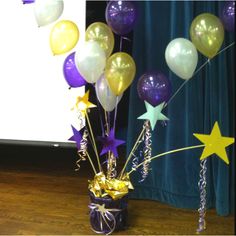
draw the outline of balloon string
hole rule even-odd
[[[166,102],[163,108],[167,106],[180,91],[188,81],[192,78],[200,71],[209,63],[210,63],[210,59],[209,59],[199,67],[192,76],[192,77],[187,80],[185,80],[185,82],[181,84],[181,85],[171,97],[167,103]],[[221,53],[225,51],[229,48],[233,46],[236,43],[234,42],[224,48],[215,55],[215,57]]]
[[[205,145],[203,144],[201,145],[191,146],[182,148],[169,151],[162,153],[150,158],[150,162],[151,161],[159,157],[164,156],[169,154],[178,152],[186,150],[194,149],[196,148],[205,147]],[[136,169],[145,164],[145,161],[144,161],[140,163],[136,168]],[[128,174],[129,175],[133,172],[137,170],[132,169],[134,170],[129,171]]]
[[[103,137],[105,133],[104,130],[103,122],[101,114],[101,107],[97,96],[94,97],[96,97],[96,101],[98,109],[99,116],[101,128],[102,134]],[[95,85],[94,88],[95,90]],[[96,89],[95,92],[96,94]]]
[[[111,158],[112,160],[111,153],[112,155],[111,151],[108,152],[107,161],[107,178],[112,176],[111,175],[113,169],[112,169],[113,167],[111,166],[112,162]],[[105,121],[106,129],[105,128],[106,132],[105,130],[107,136],[109,135],[110,129],[110,112],[106,112],[106,110],[104,110],[105,114]]]
[[[208,62],[209,64],[210,60],[209,58],[205,63],[200,66],[196,72],[195,70],[195,72],[191,78],[187,80],[184,81],[181,85],[171,97],[167,103],[166,102],[163,108],[167,106],[180,91],[188,81],[192,78],[202,69],[203,69],[203,66],[204,68],[207,64]]]
[[[116,122],[117,114],[118,99],[118,95],[116,98],[116,105],[115,109],[114,118],[113,127],[115,133]],[[123,42],[123,38],[121,35],[120,37],[120,53],[122,50]]]
[[[110,131],[110,128],[108,118],[107,112],[104,110],[105,122],[105,134],[108,135]]]
[[[108,122],[108,126],[110,131],[111,123],[110,112],[108,112],[108,117],[107,115]]]
[[[172,101],[170,100],[174,100],[173,99],[179,92],[184,86],[188,81],[189,80],[185,80],[181,85],[171,97],[168,102],[164,104],[163,108],[164,108]]]
[[[94,137],[93,132],[89,118],[88,114],[87,113],[86,111],[85,113],[86,119],[88,123],[90,134],[91,134],[92,142],[95,152],[95,156],[96,155],[99,169],[100,173],[102,170],[98,154],[96,145]]]
[[[109,151],[107,155],[107,178],[110,178],[114,176],[115,175],[113,170],[114,168],[114,162],[111,155],[112,155],[111,151]],[[105,122],[105,135],[108,136],[110,132],[110,127],[108,117],[106,110],[104,110]]]
[[[223,52],[235,44],[235,42],[232,42],[232,43],[224,48],[215,55],[216,56],[219,54]]]
[[[126,37],[124,37],[122,36],[123,39],[128,41],[131,42],[131,39],[130,39]]]
[[[91,165],[95,175],[97,174],[97,172],[95,168],[91,158],[88,152],[86,150],[86,154]]]
[[[139,142],[142,137],[145,130],[145,126],[143,126],[143,128],[136,141],[130,153],[129,154],[129,155],[126,161],[124,166],[119,175],[120,179],[121,179],[121,178],[128,163],[134,154],[135,151],[140,143],[141,142]]]
[[[122,51],[123,45],[123,40],[126,40],[130,42],[132,41],[130,39],[126,37],[120,36],[120,53]]]
[[[122,51],[123,41],[123,37],[121,35],[120,37],[120,53]]]
[[[118,101],[119,99],[117,95],[116,99],[116,103],[114,117],[113,125],[114,133],[115,133],[116,124],[117,114]]]

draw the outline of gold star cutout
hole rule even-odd
[[[225,137],[221,136],[221,134],[218,123],[216,121],[210,135],[200,134],[194,134],[196,133],[192,134],[203,143],[205,144],[205,147],[200,158],[200,160],[204,159],[208,157],[213,154],[215,154],[219,156],[222,160],[228,164],[229,164],[229,161],[225,148],[230,145],[234,143],[234,138],[229,137]]]
[[[97,106],[92,103],[88,101],[89,97],[89,89],[84,95],[83,97],[79,96],[78,95],[77,100],[75,106],[71,109],[74,110],[72,109],[77,108],[83,115],[84,116],[85,116],[86,110],[89,108],[93,108]]]

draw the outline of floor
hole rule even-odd
[[[11,235],[21,234],[22,235],[67,235],[71,234],[78,235],[88,235],[94,234],[89,223],[87,185],[87,180],[90,173],[58,170],[28,169],[22,168],[18,169],[6,167],[0,167],[0,234]],[[122,235],[156,235],[160,234],[173,235],[194,235],[197,225],[198,215],[195,210],[177,209],[156,201],[130,200],[128,208],[129,216],[129,225],[128,230],[112,233]],[[221,217],[216,214],[215,210],[207,210],[207,230],[201,234],[222,235],[234,235],[234,216]]]

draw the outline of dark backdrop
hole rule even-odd
[[[162,112],[170,119],[165,127],[159,121],[152,135],[152,154],[156,154],[182,147],[202,144],[191,134],[196,133],[210,134],[215,121],[218,121],[223,136],[235,137],[235,61],[234,46],[215,58],[191,80],[185,86]],[[132,84],[130,95],[127,149],[131,149],[144,123],[136,118],[146,111],[143,103],[139,98],[137,92],[137,81],[142,74],[150,70],[160,70],[169,77],[174,93],[184,81],[170,71],[165,61],[165,48],[171,40],[181,37],[189,39],[189,31],[191,23],[195,17],[203,13],[209,13],[219,16],[225,1],[138,1],[140,17],[134,30],[133,53],[137,68],[136,78]],[[148,177],[143,183],[139,183],[140,174],[136,173],[132,180],[136,188],[131,197],[156,200],[170,204],[176,207],[187,208],[199,208],[199,191],[198,187],[199,173],[199,160],[202,148],[189,151],[181,152],[158,159],[151,163],[151,171]],[[231,165],[227,165],[214,154],[207,160],[207,207],[215,207],[219,215],[226,215],[234,210],[235,191],[234,187],[235,173],[235,166],[234,145],[226,148]],[[226,31],[222,49],[235,41],[235,34]],[[198,53],[199,57],[198,68],[208,59]]]

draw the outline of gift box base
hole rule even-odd
[[[127,208],[128,202],[128,198],[129,197],[125,196],[122,198],[117,200],[113,200],[111,197],[107,196],[103,198],[95,197],[93,193],[89,193],[90,198],[90,202],[91,202],[89,206],[90,210],[90,220],[91,226],[94,232],[104,234],[109,234],[113,232],[114,231],[118,231],[123,230],[127,228],[128,211]]]

